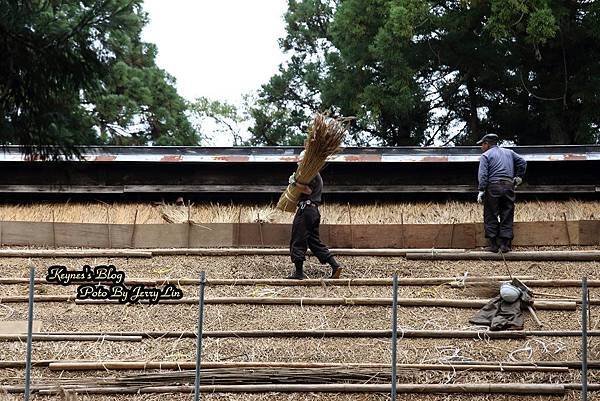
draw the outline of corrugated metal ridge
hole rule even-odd
[[[226,148],[178,147],[101,147],[87,149],[82,152],[84,160],[91,162],[111,162],[194,163],[296,162],[301,148],[286,147]],[[478,162],[481,152],[477,147],[428,148],[403,147],[380,148],[346,148],[329,159],[330,162],[342,162],[377,163],[381,162],[400,163],[419,163]],[[583,161],[600,160],[600,146],[590,145],[576,146],[520,147],[511,147],[529,161],[551,162],[560,161]],[[17,148],[9,147],[0,153],[0,162],[13,162],[30,161],[23,156]]]

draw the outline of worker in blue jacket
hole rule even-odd
[[[489,245],[486,250],[496,253],[500,250],[502,252],[510,252],[513,235],[514,207],[515,199],[515,188],[522,183],[522,178],[525,173],[527,164],[523,157],[511,150],[499,147],[498,143],[499,137],[495,134],[487,134],[476,143],[481,146],[483,153],[480,159],[478,174],[478,188],[479,192],[477,198],[478,203],[484,203],[484,219],[485,237],[489,240]]]

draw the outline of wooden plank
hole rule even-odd
[[[112,247],[109,238],[110,229],[108,224],[78,223],[55,223],[56,243],[57,246],[80,247],[95,247],[108,248]]]
[[[15,245],[19,246],[23,245],[42,246],[54,246],[52,223],[38,222],[6,221],[2,223],[2,245]]]
[[[205,224],[192,224],[190,227],[190,247],[228,247],[233,246],[234,240],[234,224],[226,223],[213,223]]]
[[[0,334],[7,335],[12,335],[27,334],[28,330],[28,320],[19,320],[17,321],[0,321]],[[42,321],[38,320],[33,320],[32,331],[34,333],[40,333],[42,326]]]
[[[600,220],[579,220],[579,245],[600,245]]]
[[[566,225],[564,221],[539,221],[537,222],[515,222],[513,228],[514,234],[514,238],[512,242],[513,246],[556,246],[579,245],[579,232],[580,230],[579,221],[568,221]],[[476,227],[476,247],[481,247],[487,245],[483,223],[473,223]]]
[[[287,224],[271,224],[249,223],[241,223],[239,226],[239,242],[240,246],[248,246],[285,247],[289,245],[291,233],[291,225]],[[330,246],[332,244],[326,244]]]
[[[323,241],[331,248],[425,248],[429,249],[446,248],[472,248],[486,245],[482,223],[462,223],[458,224],[428,224],[344,225],[322,225],[320,230]],[[136,224],[133,246],[140,248],[162,248],[229,247],[235,245],[243,247],[288,247],[292,226],[288,224],[252,223],[217,223],[189,225],[185,224]],[[133,224],[69,223],[29,222],[1,222],[1,242],[6,245],[112,248],[129,248],[132,244]],[[516,222],[513,246],[524,246],[600,245],[600,221],[576,221]]]
[[[579,228],[576,222],[573,221],[565,223],[564,221],[544,221],[542,222],[518,222],[514,224],[514,234],[513,245],[518,246],[553,246],[574,245],[578,245],[578,234]]]
[[[327,228],[327,235],[323,238],[328,238],[327,245],[331,247],[342,248],[352,248],[354,244],[352,240],[354,233],[351,229],[350,225],[344,224],[337,224],[335,225],[323,225],[322,228]],[[379,248],[386,247],[383,244],[377,247]]]
[[[136,226],[136,239],[135,241],[136,247],[142,248],[171,247],[175,248],[188,247],[188,223],[182,224],[141,224]]]
[[[375,225],[368,224],[360,225],[323,225],[329,229],[330,242],[328,245],[332,247],[365,248],[445,248],[449,247],[470,248],[476,246],[476,224],[465,223],[467,224],[441,224],[397,224]]]
[[[56,223],[54,229],[56,240],[56,246],[77,247],[121,248],[130,247],[133,228],[133,224],[119,224],[87,223]]]
[[[394,224],[392,225],[376,225],[363,224],[359,225],[355,225],[347,228],[352,231],[351,240],[351,247],[356,248],[398,248],[402,247],[402,240],[401,225]]]
[[[477,223],[477,225],[475,229],[476,233],[475,234],[477,237],[477,246],[487,246],[488,243],[486,238],[485,237],[485,229],[483,225],[483,223]],[[513,245],[517,245],[517,243],[513,241]]]
[[[132,244],[132,240],[133,230],[134,224],[111,224],[110,229],[111,240],[110,243],[112,248],[130,248]],[[137,226],[136,229],[137,232]]]

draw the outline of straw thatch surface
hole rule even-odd
[[[28,221],[98,223],[140,224],[181,223],[191,220],[197,223],[223,223],[254,222],[291,223],[293,216],[277,209],[271,204],[236,204],[200,203],[189,206],[178,206],[165,204],[155,205],[144,203],[117,203],[108,205],[101,203],[49,203],[45,204],[12,205],[8,204],[0,204],[0,221]],[[322,222],[326,224],[368,224],[431,223],[461,223],[482,221],[482,206],[474,202],[452,202],[417,202],[395,203],[348,204],[326,203],[321,208]],[[518,202],[514,221],[544,221],[563,220],[565,215],[570,220],[600,219],[600,202],[571,200],[562,202],[552,201],[540,201]]]
[[[131,260],[123,259],[0,259],[0,275],[26,277],[31,263],[37,267],[37,277],[44,277],[47,265],[62,264],[74,271],[84,264],[94,265],[112,263],[125,272],[128,277],[181,278],[198,277],[200,271],[205,270],[208,278],[283,278],[291,268],[288,257],[187,257],[181,256]],[[342,306],[206,305],[205,330],[298,329],[389,329],[391,308]],[[204,339],[203,361],[237,361],[356,362],[390,363],[390,345],[387,339],[261,339]],[[197,317],[197,305],[87,305],[40,303],[35,305],[35,317],[43,321],[43,331],[194,331]],[[436,363],[452,360],[503,361],[560,360],[577,360],[581,341],[577,338],[543,338],[513,340],[429,339],[403,339],[399,340],[398,361],[402,363]],[[33,359],[147,360],[194,361],[195,339],[146,339],[138,343],[108,342],[40,342],[34,344]],[[466,271],[471,275],[505,274],[504,264],[499,262],[409,261],[402,258],[340,257],[340,261],[346,266],[345,277],[388,277],[394,272],[407,277],[463,276]],[[391,296],[391,287],[359,286],[330,287],[210,286],[206,288],[206,297],[228,296],[384,297]],[[399,376],[403,382],[422,383],[511,382],[579,382],[578,372],[559,373],[432,372],[401,371]],[[399,327],[403,329],[474,329],[467,321],[475,310],[447,308],[399,308]],[[583,274],[593,278],[600,277],[600,262],[509,262],[512,274],[535,276],[539,278],[580,278]],[[386,395],[374,394],[340,395],[336,394],[202,394],[205,400],[386,400]],[[444,286],[400,287],[400,297],[472,298],[468,291]],[[580,312],[542,311],[538,314],[548,329],[579,330]],[[53,372],[40,367],[33,370],[33,379],[43,381],[72,378],[119,376],[141,372]],[[192,395],[79,396],[78,400],[193,400]],[[512,396],[406,395],[400,395],[399,400],[513,400]],[[26,304],[0,304],[0,320],[21,320],[27,317]],[[24,360],[25,343],[0,343],[0,360]],[[74,294],[76,286],[38,285],[37,294]],[[17,383],[23,376],[23,369],[0,369],[0,381],[4,384]],[[329,271],[311,257],[307,263],[307,272],[312,277],[324,277]],[[0,295],[26,295],[25,285],[1,285]],[[599,339],[591,338],[590,359],[600,359]],[[547,291],[580,297],[577,288],[554,288]],[[599,306],[592,309],[592,328],[600,326]],[[196,296],[197,288],[184,285],[185,296]],[[536,329],[534,322],[527,316],[526,329]],[[572,392],[562,399],[575,400],[580,394]],[[60,400],[60,397],[35,397],[34,400]],[[548,400],[548,397],[522,397],[523,400]],[[23,397],[0,395],[0,399],[17,400]],[[600,289],[593,289],[591,297],[600,297]],[[597,382],[599,378],[595,371],[590,376]]]

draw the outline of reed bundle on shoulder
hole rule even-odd
[[[324,166],[327,158],[338,151],[351,118],[333,118],[321,113],[317,113],[310,127],[305,147],[305,155],[299,164],[295,176],[296,181],[302,184],[309,184]],[[297,204],[301,194],[301,190],[297,186],[290,184],[280,198],[277,205],[278,209],[289,212],[295,212]]]

